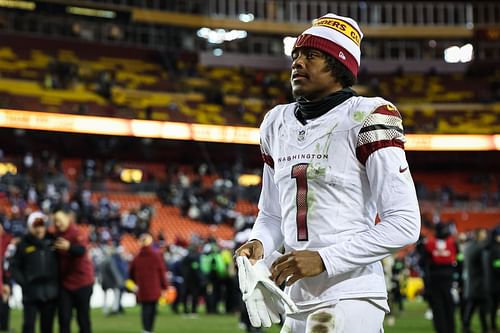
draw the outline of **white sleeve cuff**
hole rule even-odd
[[[333,277],[335,273],[334,270],[334,266],[330,257],[331,257],[328,253],[328,248],[323,248],[318,251],[318,252],[322,260],[326,270],[328,277]]]
[[[254,226],[250,234],[249,239],[254,239],[258,240],[263,244],[264,250],[264,259],[271,254],[281,246],[283,242],[283,237],[281,231],[281,221],[271,216],[267,215],[261,211],[258,216]]]

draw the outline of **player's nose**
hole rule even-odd
[[[299,69],[304,68],[303,56],[301,55],[299,55],[293,60],[291,65],[291,69]]]

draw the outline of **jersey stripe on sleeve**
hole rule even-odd
[[[273,169],[274,169],[274,161],[271,155],[266,153],[261,141],[260,150],[261,148],[261,155],[264,163],[266,164]]]
[[[398,147],[404,149],[404,145],[405,139],[401,116],[397,109],[391,105],[384,105],[379,107],[374,111],[365,119],[362,127],[358,135],[356,150],[357,159],[364,165],[369,156],[374,152],[379,149],[387,147]]]

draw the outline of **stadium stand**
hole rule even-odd
[[[38,38],[2,36],[3,45],[0,49],[0,100],[2,107],[54,112],[101,115],[144,119],[181,121],[208,124],[233,124],[257,126],[270,106],[290,101],[287,71],[276,71],[202,66],[196,62],[196,56],[192,54],[172,54],[170,69],[163,64],[165,55],[151,50],[113,46],[102,46],[90,43],[64,42]],[[389,75],[360,75],[360,88],[368,94],[381,95],[397,104],[403,115],[408,133],[494,133],[500,131],[500,120],[497,99],[492,88],[499,80],[500,74],[496,71],[488,76],[487,80],[481,77],[467,77],[464,73],[443,75],[415,73],[397,73]]]
[[[64,159],[59,162],[53,157],[43,160],[34,155],[34,165],[27,170],[22,162],[26,157],[4,159],[18,165],[18,175],[6,174],[1,178],[0,207],[5,219],[15,219],[14,214],[26,215],[34,210],[65,205],[76,210],[81,225],[87,225],[84,230],[88,234],[97,233],[91,237],[97,244],[112,241],[119,242],[133,254],[138,248],[135,238],[142,230],[150,230],[154,235],[161,236],[168,244],[180,241],[189,243],[193,236],[229,240],[233,238],[238,218],[253,217],[257,212],[257,196],[250,190],[234,184],[238,175],[222,168],[220,174],[206,174],[204,167],[196,169],[189,165],[178,165],[172,173],[162,163],[142,162],[119,162],[94,164],[82,159]],[[414,177],[423,214],[438,214],[440,220],[454,223],[459,231],[469,231],[481,226],[494,227],[498,222],[500,195],[500,173],[448,172],[444,173],[416,171]],[[152,192],[136,192],[142,190],[124,182],[119,179],[120,170],[129,168],[138,169],[155,184]],[[131,226],[128,219],[129,214],[134,216]],[[142,225],[141,214],[147,214]],[[36,179],[44,180],[35,187]],[[232,175],[227,178],[221,174]]]

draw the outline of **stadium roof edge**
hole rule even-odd
[[[251,22],[243,22],[237,19],[223,18],[218,18],[198,15],[134,8],[132,11],[132,18],[134,21],[187,27],[194,28],[206,27],[244,30],[252,32],[271,34],[298,35],[308,28],[310,24],[304,23],[294,23],[276,22],[264,20],[255,20]],[[374,38],[393,38],[397,37],[414,38],[472,38],[473,34],[473,30],[463,26],[439,26],[403,25],[399,26],[389,25],[384,25],[370,26],[364,25],[362,27],[365,37]]]
[[[37,0],[40,2],[52,3],[70,6],[76,6],[97,9],[103,9],[130,12],[133,21],[147,23],[192,28],[198,28],[205,27],[244,30],[255,33],[289,35],[298,35],[310,26],[308,23],[304,23],[296,22],[292,23],[284,22],[275,22],[267,20],[255,20],[251,22],[243,22],[236,18],[231,18],[215,17],[159,10],[146,9],[124,5],[100,3],[92,1],[56,0]],[[432,25],[423,26],[418,24],[393,26],[395,25],[361,25],[365,37],[371,38],[472,38],[474,30],[465,26],[458,26]]]

